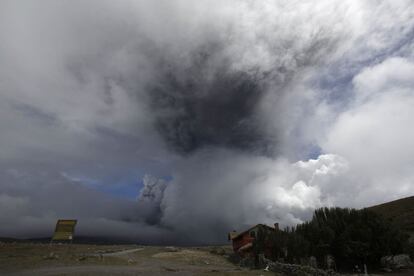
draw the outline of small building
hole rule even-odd
[[[264,235],[264,240],[265,242],[263,250],[263,254],[266,256],[271,256],[272,252],[272,245],[266,242],[267,239],[265,237],[279,230],[278,223],[275,223],[275,227],[273,228],[264,224],[258,224],[240,233],[233,231],[228,234],[228,240],[231,240],[232,242],[234,252],[242,257],[246,257],[251,256],[252,258],[254,254],[253,249],[254,241],[259,236],[259,232]]]

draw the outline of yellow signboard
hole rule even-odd
[[[75,228],[77,221],[78,220],[58,220],[56,226],[54,234],[52,238],[52,241],[59,240],[67,240],[72,241]]]

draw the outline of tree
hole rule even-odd
[[[413,247],[407,246],[408,236],[403,233],[389,221],[377,214],[365,209],[360,210],[335,207],[337,208],[323,208],[315,210],[314,214],[311,221],[300,224],[295,227],[275,232],[272,237],[274,256],[276,258],[280,257],[284,248],[287,248],[288,253],[287,262],[297,262],[302,258],[306,256],[315,256],[321,265],[324,261],[325,257],[329,254],[333,256],[337,263],[337,267],[345,269],[351,268],[356,264],[362,267],[363,264],[374,266],[380,265],[380,258],[385,255],[401,253],[408,250],[412,250]]]

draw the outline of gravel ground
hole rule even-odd
[[[275,275],[274,273],[257,270],[251,270],[239,267],[228,261],[226,255],[219,255],[210,253],[212,247],[183,248],[169,247],[137,246],[131,245],[125,246],[71,245],[19,244],[1,244],[0,249],[0,275],[88,275],[190,275],[264,275]],[[222,247],[224,252],[231,252],[230,247]]]

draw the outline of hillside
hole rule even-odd
[[[391,220],[397,225],[408,232],[412,235],[414,235],[414,196],[404,198],[374,206],[366,208],[380,214],[387,218]]]

